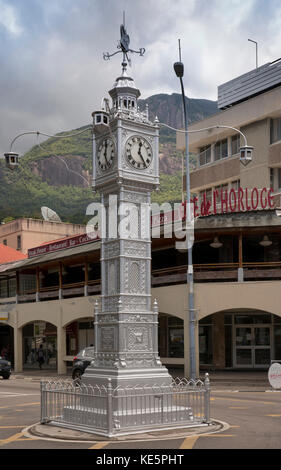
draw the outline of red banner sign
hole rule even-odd
[[[240,188],[236,190],[232,188],[231,190],[214,190],[211,197],[208,199],[205,192],[203,199],[200,203],[197,197],[193,198],[191,202],[194,204],[194,217],[203,216],[214,215],[226,213],[241,212],[245,212],[259,210],[273,209],[275,206],[273,194],[273,189],[266,189],[268,188],[259,189],[255,188],[251,189],[244,189]]]
[[[47,243],[49,244],[39,246],[28,250],[28,258],[49,253],[64,249],[70,248],[95,241],[98,239],[91,238],[86,234],[82,234],[76,236],[65,239],[58,241]]]

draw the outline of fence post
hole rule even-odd
[[[44,389],[42,380],[41,382],[40,380],[40,398],[41,402],[40,413],[40,422],[41,424],[45,424],[47,420],[46,419],[46,406],[45,402],[46,392]]]
[[[113,409],[112,403],[113,397],[113,391],[110,377],[108,380],[107,395],[107,408],[108,428],[108,433],[109,437],[112,436],[113,426],[113,415],[112,417]]]
[[[205,375],[205,379],[204,383],[205,387],[205,421],[206,423],[210,423],[210,382],[209,375],[207,372]]]

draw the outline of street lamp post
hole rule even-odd
[[[254,43],[256,48],[256,68],[258,68],[258,43],[255,41],[251,39],[248,39],[248,41]]]
[[[181,61],[180,39],[179,41],[179,62],[174,63],[174,69],[177,76],[180,80],[183,104],[184,123],[185,131],[185,148],[186,170],[186,196],[187,200],[186,209],[186,221],[187,229],[186,233],[187,241],[188,262],[187,279],[189,291],[188,300],[189,322],[189,372],[191,379],[196,379],[196,365],[195,342],[195,321],[194,298],[193,264],[192,257],[192,248],[193,240],[190,239],[190,229],[192,221],[190,198],[190,182],[189,159],[188,129],[188,124],[183,80],[182,78],[184,74],[184,65]]]

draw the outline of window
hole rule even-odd
[[[0,298],[7,298],[8,296],[8,282],[5,278],[5,280],[1,280],[0,283]]]
[[[200,166],[207,164],[211,162],[211,146],[209,145],[210,146],[205,146],[200,148],[199,152],[199,162]]]
[[[212,202],[212,189],[210,188],[205,190],[200,191],[199,196],[199,201],[201,204],[204,200],[204,194],[207,202],[208,201]]]
[[[224,184],[215,187],[214,190],[217,191],[216,196],[216,202],[219,203],[220,203],[221,199],[221,192],[222,190],[223,199],[225,196],[225,191],[229,190],[228,189],[228,184]],[[240,184],[240,181],[239,182]]]
[[[3,245],[7,246],[7,239],[4,239],[3,241]]]
[[[9,281],[9,297],[13,297],[16,296],[16,278],[10,278]]]
[[[184,357],[184,335],[183,322],[181,319],[174,317],[170,317],[168,320],[168,357],[175,357],[179,358]]]
[[[213,360],[213,343],[212,339],[213,334],[212,321],[211,315],[199,321],[199,355],[200,365],[212,364]]]
[[[234,155],[239,153],[240,149],[240,134],[238,134],[231,137],[231,154]]]
[[[30,291],[35,291],[36,289],[36,276],[32,274],[31,275],[27,274],[24,274],[20,276],[20,292],[23,293]]]
[[[231,190],[232,188],[236,191],[238,191],[238,190],[240,186],[240,180],[234,180],[236,181],[232,181],[231,184]]]
[[[281,189],[281,168],[270,168],[270,188],[274,190],[275,191],[277,191]]]
[[[16,282],[15,278],[9,278],[11,279],[6,279],[0,280],[0,298],[4,298],[13,297],[16,295]]]
[[[281,116],[280,118],[272,119],[270,121],[270,142],[271,144],[280,140],[281,140]]]
[[[278,168],[277,171],[277,175],[278,189],[281,189],[281,168]]]
[[[21,237],[19,234],[17,237],[17,250],[21,250],[22,247],[21,242]]]
[[[272,168],[270,168],[270,188],[273,189],[274,189],[274,169]]]
[[[227,158],[228,154],[228,146],[227,139],[224,139],[224,140],[216,142],[214,150],[214,157],[215,161],[219,160],[223,158]]]

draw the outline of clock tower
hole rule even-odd
[[[93,189],[100,192],[103,208],[101,250],[101,266],[102,288],[101,301],[95,305],[95,358],[82,377],[82,382],[93,385],[106,385],[110,378],[113,388],[140,385],[169,385],[172,379],[167,370],[161,363],[158,351],[158,308],[156,300],[152,303],[151,294],[151,249],[150,214],[151,192],[159,187],[158,143],[159,139],[159,128],[157,119],[153,122],[149,121],[148,109],[141,113],[138,107],[138,100],[140,93],[132,77],[127,75],[127,52],[137,52],[129,49],[129,38],[122,24],[121,29],[121,39],[119,47],[123,53],[122,71],[109,92],[111,102],[104,98],[102,110],[93,113]],[[143,56],[144,50],[140,49],[139,54]],[[110,58],[108,53],[105,58]]]

